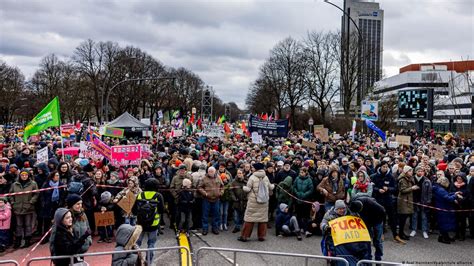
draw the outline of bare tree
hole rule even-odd
[[[2,104],[0,108],[0,119],[1,123],[7,124],[11,122],[16,111],[22,107],[18,104],[22,99],[24,88],[24,76],[18,68],[9,66],[4,62],[0,62],[0,101]]]

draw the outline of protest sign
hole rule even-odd
[[[36,155],[37,157],[37,163],[48,163],[49,158],[48,157],[48,147],[45,147],[37,151]]]
[[[251,115],[249,121],[249,132],[257,132],[260,136],[283,137],[287,137],[289,129],[288,125],[290,120],[286,119],[276,120],[271,121],[260,119],[259,117]]]
[[[94,138],[91,145],[94,149],[105,157],[109,160],[111,159],[111,150],[110,146],[109,146],[99,139],[98,138]]]
[[[363,100],[361,106],[361,119],[365,120],[377,121],[378,119],[378,101],[369,101]]]
[[[141,153],[142,153],[141,157],[145,159],[149,159],[153,154],[153,152],[152,152],[149,144],[140,144],[141,148]]]
[[[103,134],[105,136],[116,138],[123,138],[124,134],[124,129],[108,127],[106,127]]]
[[[391,148],[397,148],[399,147],[399,143],[395,141],[392,141],[388,142],[388,147]]]
[[[140,165],[141,155],[141,146],[139,145],[122,145],[120,146],[114,146],[110,149],[112,150],[111,155],[111,164],[115,166]]]
[[[178,129],[174,129],[172,132],[172,137],[181,137],[183,134],[183,130]]]
[[[331,229],[331,233],[335,247],[341,244],[343,244],[358,242],[370,242],[371,240],[368,230],[364,222],[360,217],[352,216],[344,216],[330,221],[329,225]]]
[[[116,204],[123,209],[126,214],[130,214],[133,207],[136,200],[136,197],[134,193],[130,191]]]
[[[340,134],[334,133],[333,135],[333,139],[336,140],[342,139],[341,138]]]
[[[314,128],[314,133],[315,137],[319,139],[323,142],[329,142],[329,133],[327,128],[323,128],[317,127],[319,128]]]
[[[252,132],[251,136],[252,142],[252,143],[256,144],[260,144],[264,142],[263,141],[262,136],[257,133],[259,132]]]
[[[142,136],[145,137],[151,137],[153,136],[153,132],[150,130],[146,130],[142,131]]]
[[[82,141],[80,143],[80,147],[79,158],[90,158],[95,161],[99,161],[103,160],[104,156],[99,153],[92,147],[92,142]]]
[[[396,143],[397,141],[399,145],[408,145],[408,147],[411,143],[411,137],[409,136],[400,135],[396,135]]]
[[[114,211],[107,211],[105,212],[95,212],[94,215],[96,228],[100,226],[111,226],[115,225]]]
[[[307,148],[315,149],[317,148],[317,144],[313,142],[304,140],[302,142],[302,146],[309,147]]]

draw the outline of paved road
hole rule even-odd
[[[432,235],[427,241],[418,235],[410,240],[407,245],[395,244],[389,237],[386,233],[387,239],[384,243],[384,260],[399,262],[437,262],[439,266],[441,261],[446,265],[452,265],[457,262],[473,264],[474,240],[470,239],[463,242],[458,241],[450,245],[441,244],[437,242],[437,235]],[[211,233],[206,236],[196,235],[191,235],[190,241],[194,254],[199,248],[208,246],[217,247],[284,252],[321,255],[320,242],[321,238],[316,236],[297,241],[295,237],[289,237],[279,238],[274,235],[274,229],[269,229],[266,242],[257,242],[255,230],[252,241],[244,243],[237,241],[238,234],[233,234],[229,231],[223,232],[216,236]],[[249,254],[238,254],[236,262],[240,265],[303,265],[305,259]],[[200,254],[201,265],[228,265],[233,259],[232,253],[208,251]],[[168,251],[155,254],[155,262],[159,265],[180,265],[178,251]],[[177,246],[177,239],[170,229],[166,229],[164,234],[159,237],[157,247]],[[17,251],[10,250],[6,253],[0,255],[0,259],[14,259],[20,261],[26,254],[28,250],[22,249]],[[114,244],[94,244],[89,252],[109,251],[114,249]],[[110,255],[87,260],[92,265],[110,265]],[[48,245],[40,245],[38,250],[30,256],[34,257],[49,256]],[[310,260],[310,265],[324,265],[324,261]],[[50,265],[43,263],[36,263],[35,265]]]

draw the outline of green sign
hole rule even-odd
[[[124,129],[117,128],[113,128],[107,127],[106,126],[104,136],[112,137],[117,138],[123,138],[124,133]]]
[[[25,142],[27,141],[29,136],[37,134],[37,133],[50,127],[60,126],[61,122],[60,116],[59,103],[58,97],[57,96],[45,107],[26,125],[23,138],[24,138]]]

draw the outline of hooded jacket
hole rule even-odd
[[[367,196],[371,197],[372,195],[373,190],[373,186],[371,182],[369,177],[365,171],[359,171],[357,172],[357,176],[358,176],[360,172],[364,173],[364,179],[363,183],[366,184],[367,184],[366,192],[363,192],[355,183],[354,185],[351,194],[352,197],[361,196]]]
[[[231,183],[230,196],[233,202],[233,208],[240,211],[240,212],[244,212],[246,208],[247,202],[247,193],[243,191],[243,187],[247,184],[243,181],[245,180],[240,180],[237,178]]]
[[[277,203],[284,203],[291,206],[292,200],[291,196],[287,193],[291,193],[293,189],[292,188],[292,178],[291,176],[287,176],[283,181],[279,183],[277,188],[276,191]]]
[[[142,231],[142,227],[140,225],[134,226],[127,224],[123,224],[117,229],[116,236],[116,246],[115,251],[132,250],[134,247]],[[138,261],[139,257],[138,253],[122,253],[118,254],[112,254],[112,266],[136,266]]]
[[[9,197],[12,204],[12,209],[14,214],[17,215],[30,214],[35,212],[35,204],[38,199],[38,193],[28,193],[26,194],[13,196]],[[10,193],[25,192],[39,189],[36,183],[30,179],[23,185],[19,182],[21,181],[17,181],[13,183],[10,189]]]
[[[261,204],[257,202],[257,194],[259,187],[260,182],[264,182],[270,194],[273,189],[274,185],[270,183],[269,179],[266,175],[264,169],[256,171],[250,176],[246,186],[242,187],[244,191],[249,192],[247,206],[244,217],[244,222],[252,222],[263,223],[268,222],[268,212],[269,202]]]
[[[9,203],[5,203],[4,208],[2,209],[0,209],[0,230],[9,230],[11,225],[11,217],[12,215],[11,211],[11,207]]]

